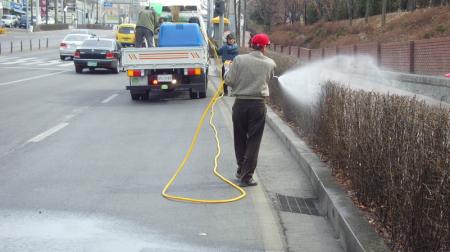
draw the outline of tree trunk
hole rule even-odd
[[[350,26],[352,26],[353,12],[353,0],[347,0],[347,5],[348,17]]]
[[[382,23],[383,28],[384,27],[386,22],[386,12],[387,4],[387,0],[382,0],[382,19],[381,17],[382,21],[381,19]]]
[[[366,0],[365,16],[365,23],[368,24],[368,20],[370,8],[370,1],[372,0]]]
[[[306,0],[304,0],[303,5],[304,3],[304,24],[306,27],[307,23],[307,7]]]

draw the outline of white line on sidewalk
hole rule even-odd
[[[22,79],[8,82],[0,83],[0,86],[4,86],[13,84],[30,80],[32,80],[46,77],[63,73],[68,71],[59,71],[59,72],[47,74],[35,76],[33,77]]]
[[[118,94],[114,94],[112,95],[101,102],[102,103],[107,103],[113,99],[118,96]]]
[[[68,125],[70,124],[65,122],[63,123],[61,123],[50,129],[40,134],[29,140],[28,141],[28,142],[32,142],[36,143],[41,141],[51,135],[62,129]]]

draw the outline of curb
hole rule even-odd
[[[319,210],[330,222],[342,244],[345,251],[389,251],[383,240],[375,231],[365,218],[360,210],[356,208],[351,200],[334,179],[329,168],[319,158],[292,130],[286,123],[279,118],[271,108],[267,106],[267,115],[266,122],[285,145],[299,165],[307,175],[319,200]]]

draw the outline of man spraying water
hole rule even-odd
[[[229,70],[225,76],[225,84],[232,88],[231,95],[236,97],[232,114],[234,137],[235,154],[238,166],[236,176],[241,181],[240,186],[244,187],[249,186],[256,186],[257,182],[253,179],[253,175],[256,168],[259,150],[263,134],[267,109],[266,110],[265,100],[269,95],[268,83],[273,76],[276,65],[273,60],[265,56],[266,49],[270,42],[269,37],[265,34],[256,34],[252,39],[251,44],[254,51],[248,54],[236,56]]]

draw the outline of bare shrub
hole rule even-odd
[[[344,176],[350,182],[350,186],[360,204],[369,208],[376,216],[379,223],[387,231],[392,249],[404,251],[450,251],[449,239],[450,235],[450,111],[446,108],[431,106],[414,98],[394,95],[384,95],[371,92],[352,90],[331,81],[323,85],[322,95],[318,103],[313,107],[294,101],[274,80],[270,87],[270,102],[299,134],[306,136],[313,147],[318,146],[321,152],[329,162],[334,171]],[[288,58],[272,55],[278,65],[278,75],[290,67]]]

